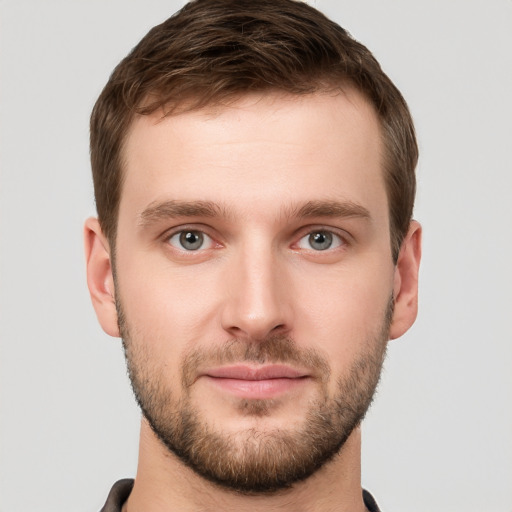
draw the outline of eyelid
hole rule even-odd
[[[221,245],[212,234],[210,229],[205,226],[199,225],[190,224],[184,225],[176,226],[164,232],[161,238],[163,241],[174,249],[181,252],[192,254],[207,250]],[[188,250],[183,247],[171,244],[170,239],[185,232],[197,232],[202,234],[205,239],[205,243],[208,239],[208,247],[202,247],[196,250]]]
[[[311,225],[302,228],[298,231],[295,237],[296,242],[292,245],[295,246],[302,250],[306,250],[317,253],[328,252],[351,245],[351,235],[344,230],[330,226],[320,225]],[[297,247],[300,242],[312,234],[322,232],[329,233],[340,242],[334,247],[330,247],[324,251],[316,250],[310,247],[308,248]]]

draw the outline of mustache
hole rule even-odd
[[[209,348],[197,348],[188,353],[184,358],[182,368],[182,383],[185,388],[190,387],[195,381],[202,368],[232,364],[254,363],[265,364],[283,363],[307,369],[313,375],[324,381],[328,380],[331,370],[326,358],[315,349],[298,347],[295,341],[289,337],[281,335],[274,335],[258,341],[247,339],[232,339],[221,345]]]

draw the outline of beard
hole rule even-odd
[[[273,336],[261,341],[234,339],[217,348],[197,349],[186,354],[181,363],[181,398],[176,398],[169,387],[164,370],[153,362],[146,345],[140,339],[134,343],[121,304],[117,302],[119,324],[129,374],[134,394],[143,414],[156,436],[168,450],[199,475],[221,487],[244,494],[271,494],[290,487],[295,483],[308,478],[338,454],[354,429],[361,423],[373,399],[381,374],[393,309],[393,300],[390,300],[379,330],[363,344],[365,350],[351,365],[345,374],[337,378],[335,391],[330,397],[326,386],[332,374],[327,359],[316,350],[299,348],[292,339],[284,336]],[[218,365],[248,362],[263,364],[278,363],[295,363],[311,370],[317,377],[320,390],[314,400],[310,400],[301,424],[289,428],[261,429],[254,427],[232,433],[216,429],[203,418],[199,409],[192,401],[191,390],[199,369],[205,365]],[[255,417],[270,416],[275,405],[273,399],[237,399],[238,414]]]

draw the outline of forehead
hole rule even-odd
[[[356,91],[349,89],[338,93],[318,93],[300,96],[275,93],[247,95],[227,105],[210,107],[165,117],[160,113],[135,118],[126,139],[124,147],[124,181],[120,207],[140,212],[152,202],[173,199],[230,202],[242,213],[261,206],[264,198],[269,204],[301,202],[313,199],[345,199],[368,205],[381,201],[385,190],[382,169],[382,143],[378,118],[372,106]]]

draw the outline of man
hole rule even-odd
[[[358,511],[379,509],[370,494],[360,489],[360,425],[375,392],[388,340],[401,336],[415,321],[421,229],[412,218],[417,150],[413,126],[405,101],[367,49],[313,8],[295,0],[195,0],[161,25],[153,28],[115,70],[97,102],[91,118],[91,154],[98,218],[86,221],[85,238],[89,289],[98,318],[107,334],[122,337],[133,390],[143,413],[136,481],[124,480],[114,485],[103,511],[184,511]]]

